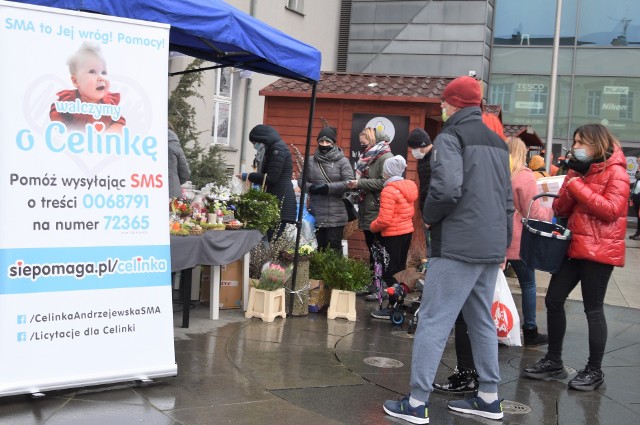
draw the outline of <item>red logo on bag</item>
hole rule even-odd
[[[509,333],[513,327],[513,317],[511,312],[508,307],[504,304],[500,303],[499,301],[495,301],[492,305],[492,316],[497,329],[497,333],[498,337],[507,337]]]

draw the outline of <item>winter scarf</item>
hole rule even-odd
[[[356,164],[356,179],[364,178],[368,177],[369,168],[378,158],[387,153],[391,151],[389,146],[387,142],[382,141],[378,143],[365,152],[360,158]]]

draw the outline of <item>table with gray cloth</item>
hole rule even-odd
[[[170,241],[171,263],[171,272],[181,272],[182,299],[183,303],[183,328],[189,328],[189,316],[192,280],[192,269],[198,265],[220,266],[232,263],[245,255],[263,239],[263,235],[258,230],[229,230],[227,231],[208,231],[198,236],[179,236],[171,235]]]

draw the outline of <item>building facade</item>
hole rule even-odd
[[[551,69],[557,0],[541,0],[528,2],[508,0],[398,0],[352,0],[351,20],[347,51],[347,71],[442,76],[476,75],[488,85],[487,102],[502,105],[503,121],[508,124],[532,126],[540,137],[546,138],[548,119]],[[640,104],[636,105],[640,92],[640,3],[636,0],[563,0],[561,18],[556,103],[553,133],[555,153],[570,147],[573,131],[580,125],[597,122],[608,126],[620,140],[629,158],[631,171],[636,168],[635,158],[640,152]]]

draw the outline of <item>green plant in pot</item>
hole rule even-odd
[[[256,229],[265,235],[269,229],[274,229],[280,224],[280,205],[278,199],[275,195],[257,190],[253,189],[244,194],[233,196],[229,203],[235,206],[235,214],[237,219],[244,223],[245,229]]]
[[[371,282],[371,272],[368,264],[361,260],[346,257],[333,250],[329,249],[315,252],[311,255],[310,264],[310,278],[323,280],[325,284],[333,289],[348,291],[358,291],[363,289]]]

